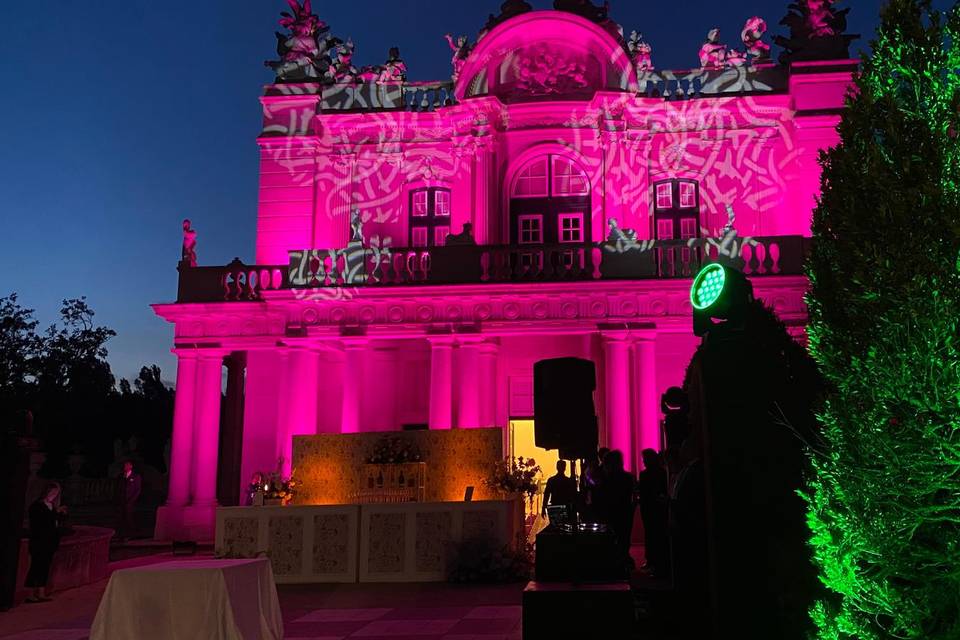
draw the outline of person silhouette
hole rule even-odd
[[[566,475],[566,460],[558,460],[556,467],[557,473],[548,479],[546,485],[543,498],[543,507],[542,512],[545,516],[547,506],[563,505],[569,507],[575,503],[577,496],[576,481]]]
[[[644,530],[644,539],[647,570],[654,576],[665,577],[669,570],[668,498],[667,493],[667,474],[660,454],[653,449],[644,449],[641,453],[644,469],[639,473],[637,483],[640,513]]]

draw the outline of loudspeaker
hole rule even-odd
[[[562,457],[569,459],[591,457],[595,454],[598,440],[597,425],[592,393],[596,387],[595,364],[591,361],[578,358],[557,358],[540,361],[534,364],[534,413],[536,446],[546,449],[560,449]]]

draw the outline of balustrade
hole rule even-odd
[[[264,292],[288,289],[311,289],[344,286],[396,286],[400,285],[578,281],[608,279],[656,279],[691,278],[705,264],[731,255],[741,261],[744,273],[750,276],[800,275],[809,240],[798,235],[724,239],[703,238],[687,241],[647,241],[634,245],[616,245],[608,243],[581,245],[478,245],[383,249],[352,243],[343,249],[316,249],[290,252],[290,262],[285,267],[268,265],[246,265],[237,260],[224,267],[192,267],[181,263],[178,302],[237,301],[262,300]]]

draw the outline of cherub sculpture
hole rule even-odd
[[[617,219],[611,217],[608,221],[608,226],[609,232],[604,247],[607,252],[616,253],[624,253],[631,250],[638,249],[642,251],[650,249],[653,245],[655,241],[638,241],[636,231],[632,229],[624,228],[619,227]]]
[[[652,49],[651,45],[643,40],[643,36],[634,30],[630,34],[627,46],[634,68],[637,74],[653,70],[652,57]]]
[[[181,262],[193,267],[197,267],[197,257],[196,253],[197,239],[197,232],[192,228],[190,219],[184,219],[182,224],[183,232],[182,255]]]
[[[318,79],[324,74],[329,63],[326,55],[328,26],[311,12],[311,0],[305,0],[302,7],[297,0],[286,0],[292,12],[283,11],[279,25],[290,31],[288,35],[276,31],[279,60],[263,63],[275,72],[277,82],[306,81]]]
[[[708,33],[706,41],[701,47],[699,53],[700,64],[702,68],[711,69],[722,68],[725,64],[727,60],[727,50],[726,45],[721,44],[719,40],[720,36],[720,32],[719,28],[713,28]]]
[[[753,62],[763,62],[769,60],[770,56],[770,45],[762,41],[763,36],[767,30],[767,24],[762,18],[755,16],[747,20],[741,33],[741,37],[745,47],[748,58]]]
[[[452,35],[448,33],[444,36],[453,52],[451,63],[453,68],[453,72],[451,78],[455,83],[458,79],[461,71],[472,48],[466,36],[460,36],[454,41]]]

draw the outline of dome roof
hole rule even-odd
[[[536,100],[585,99],[600,90],[621,91],[636,90],[636,75],[621,40],[593,21],[565,11],[531,11],[502,22],[484,35],[469,54],[457,79],[455,94],[458,100],[483,95],[493,95],[505,102]]]

